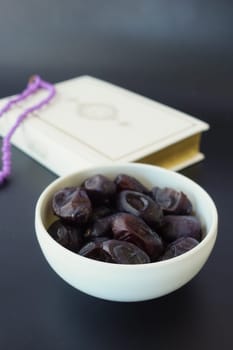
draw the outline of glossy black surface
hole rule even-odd
[[[138,92],[201,118],[210,123],[212,129],[203,135],[202,149],[206,156],[204,161],[181,172],[205,188],[215,200],[220,216],[218,239],[213,253],[200,273],[188,284],[174,293],[153,301],[134,303],[113,303],[87,296],[64,283],[49,267],[39,248],[34,231],[34,207],[39,194],[56,176],[13,147],[13,177],[0,191],[0,348],[4,350],[51,350],[134,349],[169,349],[190,350],[231,349],[233,341],[233,286],[232,249],[233,245],[232,222],[232,185],[233,173],[232,150],[233,108],[233,86],[232,5],[231,1],[131,1],[110,2],[104,1],[73,1],[69,2],[43,0],[39,2],[2,0],[0,14],[1,46],[0,69],[0,97],[18,92],[23,88],[28,77],[35,72],[54,82],[83,74],[90,74]]]

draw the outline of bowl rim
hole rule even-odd
[[[138,269],[136,270],[153,268],[165,266],[183,261],[190,258],[204,248],[212,240],[214,240],[213,244],[214,244],[217,236],[218,220],[218,213],[214,201],[204,188],[186,176],[177,172],[159,166],[141,163],[132,163],[120,162],[122,163],[106,164],[98,164],[100,165],[86,167],[59,177],[53,181],[47,186],[44,189],[41,193],[36,203],[35,212],[35,231],[38,238],[38,231],[42,231],[53,244],[72,256],[76,259],[87,263],[91,265],[98,265],[107,268],[107,266],[116,269]],[[196,246],[190,250],[176,257],[169,259],[143,264],[117,264],[108,262],[104,262],[84,257],[64,247],[54,240],[48,233],[44,225],[41,217],[43,208],[46,203],[47,197],[51,195],[54,191],[53,190],[58,184],[63,182],[70,178],[82,173],[89,172],[103,168],[106,170],[107,168],[112,169],[120,167],[129,166],[132,168],[152,168],[164,172],[172,174],[180,179],[190,183],[200,191],[206,198],[209,204],[209,211],[211,212],[212,220],[211,226],[203,240]]]

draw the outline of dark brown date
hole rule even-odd
[[[106,177],[106,176],[99,174],[92,176],[87,179],[84,181],[83,185],[88,195],[94,204],[104,203],[105,202],[113,197],[116,191],[116,186],[114,182]]]
[[[135,178],[131,176],[124,174],[119,174],[115,179],[114,183],[115,182],[117,189],[118,192],[122,191],[127,190],[135,191],[141,193],[145,193],[145,194],[149,193],[149,190],[140,182]]]
[[[140,264],[149,263],[150,259],[146,253],[135,245],[131,243],[115,240],[105,240],[101,242],[91,242],[84,246],[79,252],[80,255],[101,261],[114,263],[121,264]]]
[[[164,213],[167,214],[190,215],[192,211],[192,205],[190,201],[186,195],[182,192],[166,187],[164,188],[154,187],[152,190],[152,196],[157,204],[162,208]]]
[[[107,216],[96,220],[92,222],[86,230],[85,233],[85,238],[90,239],[103,236],[107,236],[111,237],[112,235],[112,223],[115,216],[116,215],[110,215],[112,216]]]
[[[79,255],[96,260],[102,261],[105,262],[109,262],[113,263],[114,262],[110,254],[109,254],[102,249],[102,241],[97,241],[93,242],[90,242],[83,246],[81,250],[79,251]]]
[[[201,240],[201,233],[202,235],[200,222],[195,216],[173,215],[166,215],[163,220],[163,224],[159,232],[164,240],[168,242],[171,242],[177,240],[178,238],[185,237],[191,237],[199,241]]]
[[[192,249],[200,243],[192,237],[183,237],[176,240],[169,244],[166,250],[161,259],[162,260],[170,259],[174,257],[178,256]]]
[[[104,241],[102,244],[103,250],[109,254],[114,262],[120,264],[143,264],[151,262],[149,257],[145,252],[135,245],[131,243],[115,240],[110,240],[108,241]]]
[[[48,229],[49,234],[60,244],[66,248],[74,252],[78,252],[81,247],[83,243],[83,234],[81,229],[72,225],[64,224],[62,221],[58,220],[54,222],[53,222]]]
[[[163,251],[163,244],[161,239],[156,232],[152,231],[152,229],[144,222],[139,218],[127,213],[118,214],[113,220],[112,227],[113,235],[115,239],[121,240],[133,243],[145,251],[150,257],[154,261],[160,256]]]
[[[119,193],[117,200],[117,204],[118,210],[129,213],[138,217],[142,219],[149,225],[155,227],[159,226],[161,221],[162,215],[162,211],[159,205],[153,201],[150,197],[142,193],[126,190],[128,191],[123,191]]]
[[[92,212],[92,206],[91,202],[86,193],[85,190],[79,187],[68,187],[63,189],[62,189],[54,194],[52,202],[52,205],[54,213],[63,220],[71,223],[84,224],[88,221],[91,216]]]

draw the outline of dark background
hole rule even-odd
[[[0,70],[1,74],[0,91],[2,96],[18,92],[25,84],[28,77],[33,73],[38,73],[43,77],[54,82],[63,80],[84,74],[89,74],[115,83],[148,96],[193,113],[206,119],[229,119],[232,111],[233,69],[232,61],[233,57],[233,4],[231,0],[162,0],[158,1],[120,0],[116,1],[98,0],[75,1],[43,0],[1,0],[0,15]]]
[[[0,9],[0,98],[23,90],[29,76],[36,73],[53,83],[81,75],[88,74],[111,82],[162,102],[198,117],[210,123],[210,130],[203,135],[202,149],[206,155],[206,160],[182,172],[202,185],[213,197],[218,208],[220,221],[218,240],[212,255],[203,269],[188,285],[165,297],[144,303],[112,303],[89,297],[71,288],[52,272],[42,256],[34,235],[34,205],[42,189],[54,179],[54,175],[13,147],[13,175],[11,181],[0,189],[0,348],[5,350],[28,349],[86,349],[172,349],[230,349],[233,342],[232,325],[233,321],[232,248],[233,244],[232,227],[232,187],[233,167],[232,163],[233,91],[233,2],[212,0],[110,1],[1,0]]]

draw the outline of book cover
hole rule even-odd
[[[52,171],[58,175],[62,175],[82,168],[87,166],[110,162],[121,162],[140,161],[152,163],[178,170],[203,158],[203,154],[200,151],[200,137],[202,132],[208,129],[209,125],[198,119],[127,90],[87,75],[56,84],[57,94],[50,104],[27,118],[13,136],[12,143]],[[47,91],[39,91],[27,100],[19,104],[1,118],[0,123],[0,134],[4,135],[13,123],[18,114],[27,107],[39,101]],[[4,99],[0,101],[0,106],[8,100]]]

